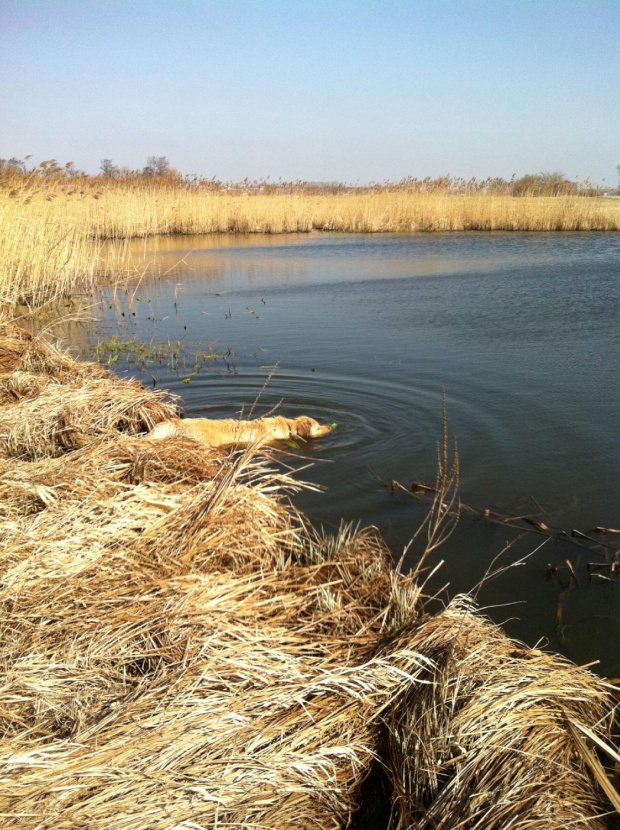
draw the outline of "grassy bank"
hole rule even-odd
[[[395,828],[574,828],[602,830],[604,805],[597,781],[610,788],[590,748],[610,741],[613,702],[607,686],[593,674],[556,656],[512,642],[463,597],[431,616],[421,585],[423,569],[404,575],[394,571],[390,554],[375,530],[343,530],[333,538],[318,533],[287,499],[297,485],[269,456],[256,451],[223,453],[180,438],[153,442],[141,433],[177,411],[174,399],[67,357],[13,325],[0,326],[0,808],[4,828],[120,830],[186,828],[345,828],[356,810],[373,760],[380,759]],[[457,494],[444,455],[439,495],[422,534],[421,562],[445,531],[445,515]]]
[[[122,241],[157,234],[220,233],[240,232],[259,233],[307,232],[313,230],[369,232],[496,230],[521,231],[620,231],[620,200],[575,194],[551,196],[514,196],[503,193],[458,191],[438,188],[427,191],[404,187],[353,190],[333,193],[301,188],[284,192],[255,189],[207,189],[174,180],[82,178],[71,179],[21,176],[7,177],[0,184],[0,303],[6,310],[25,300],[35,306],[47,297],[58,295],[107,277],[115,279],[140,267],[129,255]],[[116,244],[107,247],[105,260],[100,255],[104,240],[114,240]]]

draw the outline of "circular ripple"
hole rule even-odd
[[[336,504],[347,504],[379,477],[385,481],[396,479],[407,485],[414,480],[433,480],[435,472],[437,442],[442,439],[442,387],[434,375],[420,376],[413,385],[374,378],[370,381],[361,376],[280,370],[272,377],[253,412],[253,417],[265,415],[280,403],[277,412],[290,418],[305,413],[323,423],[337,423],[337,428],[326,438],[303,445],[303,455],[336,462],[310,476],[329,486]],[[512,499],[531,491],[532,468],[520,460],[539,456],[542,468],[551,470],[558,445],[552,442],[576,427],[558,423],[558,413],[538,396],[529,395],[516,384],[512,391],[504,389],[500,397],[485,378],[463,380],[457,376],[446,378],[449,434],[458,438],[461,466],[462,489],[465,496]],[[202,374],[174,390],[184,397],[186,415],[193,417],[237,417],[242,410],[246,418],[265,382],[265,371],[250,369],[235,375]]]
[[[378,452],[390,454],[402,445],[410,444],[414,435],[418,444],[437,437],[437,425],[441,423],[441,390],[428,390],[375,380],[366,382],[358,377],[339,375],[319,376],[282,371],[273,377],[254,410],[254,416],[266,414],[282,400],[277,412],[290,417],[306,413],[322,423],[337,423],[337,429],[329,436],[329,444],[320,441],[331,457],[353,452],[359,456],[374,455]],[[187,415],[195,417],[234,417],[243,409],[246,417],[264,382],[264,375],[250,372],[232,376],[203,376],[188,389],[183,389]]]

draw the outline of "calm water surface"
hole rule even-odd
[[[301,494],[297,503],[327,529],[338,526],[341,518],[379,526],[398,555],[424,516],[424,507],[407,495],[393,495],[383,482],[433,481],[442,422],[442,389],[446,391],[449,427],[458,442],[461,464],[461,497],[470,506],[537,516],[556,531],[589,531],[597,525],[620,528],[620,385],[620,236],[601,234],[468,234],[438,235],[329,235],[178,237],[135,244],[136,260],[146,253],[151,265],[136,289],[107,295],[93,310],[97,324],[65,324],[58,332],[91,358],[93,344],[105,339],[182,343],[181,363],[173,366],[166,353],[141,365],[133,354],[119,354],[115,369],[170,388],[182,396],[187,416],[232,416],[251,407],[272,366],[279,365],[256,410],[264,414],[282,399],[281,414],[307,414],[339,426],[331,436],[305,451],[316,463],[302,475],[327,491]],[[620,583],[589,576],[588,563],[602,564],[601,575],[613,576],[606,562],[615,552],[593,551],[553,538],[527,560],[487,586],[479,599],[512,634],[532,644],[542,639],[580,663],[599,660],[601,673],[620,677]],[[464,515],[457,532],[439,554],[446,561],[439,577],[452,594],[473,588],[495,555],[518,533]],[[545,538],[527,532],[506,555],[507,564],[535,550]],[[214,353],[195,374],[196,354]],[[564,566],[548,576],[547,564]],[[567,558],[577,578],[571,581]]]

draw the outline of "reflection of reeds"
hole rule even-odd
[[[79,284],[88,285],[103,275],[118,277],[134,270],[138,265],[123,240],[160,234],[305,232],[313,230],[350,231],[355,232],[497,230],[530,231],[581,230],[620,230],[620,205],[618,200],[575,194],[515,197],[502,192],[441,188],[420,190],[404,187],[328,192],[301,188],[283,192],[255,189],[244,190],[206,189],[163,179],[80,179],[77,184],[65,179],[21,177],[0,180],[0,305],[12,306],[21,301],[38,303],[47,296],[59,295]],[[105,258],[100,257],[103,241],[108,239]]]
[[[608,741],[611,703],[606,686],[593,675],[551,655],[517,645],[460,599],[436,616],[427,616],[415,576],[395,573],[386,547],[373,529],[323,538],[285,499],[295,483],[257,452],[226,455],[178,438],[164,444],[131,434],[136,423],[112,420],[102,435],[98,418],[108,412],[108,395],[91,394],[78,450],[43,430],[38,448],[32,423],[42,421],[48,386],[41,382],[24,396],[3,395],[2,416],[17,428],[7,442],[36,460],[0,459],[0,781],[2,826],[45,830],[219,827],[339,828],[347,825],[372,760],[379,754],[391,781],[395,826],[446,827],[600,828],[598,795],[569,725]],[[55,386],[92,384],[89,367],[72,362],[9,326],[0,331],[0,364],[15,373],[24,369],[14,344],[21,341],[28,371],[57,378]],[[132,385],[136,406],[152,393]]]

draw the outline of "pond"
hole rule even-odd
[[[421,521],[427,507],[405,492],[392,492],[392,479],[409,489],[414,481],[434,482],[437,442],[442,433],[442,395],[445,388],[449,432],[459,442],[461,499],[477,511],[462,515],[457,531],[435,557],[446,562],[434,578],[437,588],[449,583],[449,595],[472,589],[507,542],[513,543],[495,567],[527,558],[484,586],[479,602],[513,635],[532,645],[541,641],[581,664],[599,660],[598,672],[620,677],[620,582],[612,564],[618,549],[618,536],[592,534],[594,527],[620,528],[620,384],[620,237],[616,234],[514,234],[502,233],[365,235],[319,233],[281,236],[184,236],[131,243],[136,262],[148,259],[142,277],[123,291],[104,290],[91,310],[96,322],[75,322],[74,307],[53,331],[91,360],[100,342],[99,358],[120,373],[181,394],[187,416],[230,417],[249,410],[275,366],[253,414],[265,414],[281,401],[278,412],[287,415],[307,414],[339,426],[329,437],[302,449],[313,466],[300,474],[325,490],[298,494],[295,503],[329,531],[343,520],[377,525],[398,557]],[[541,536],[524,520],[507,525],[487,522],[479,515],[487,508],[497,515],[526,516],[551,528]],[[598,545],[570,534],[575,529],[598,541]],[[420,549],[414,547],[405,563],[411,565]]]

